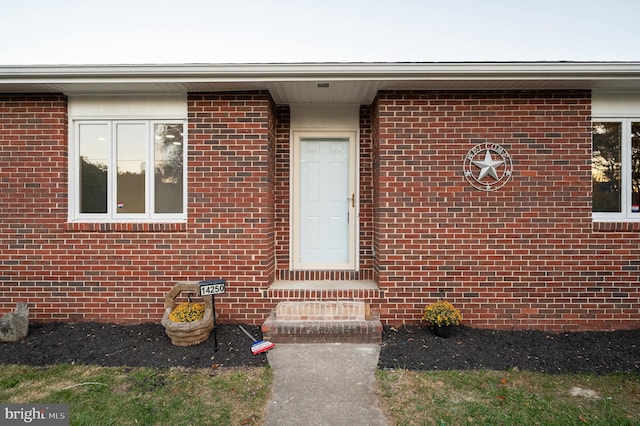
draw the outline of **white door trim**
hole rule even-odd
[[[291,204],[290,251],[290,264],[292,270],[357,270],[359,249],[359,242],[357,237],[359,230],[359,196],[358,192],[359,172],[359,154],[356,131],[294,131],[292,135],[290,173],[290,200]],[[349,139],[349,191],[354,197],[353,204],[349,203],[349,224],[348,228],[349,260],[343,263],[326,263],[300,262],[300,199],[299,195],[300,191],[300,141],[305,138],[325,138],[329,139],[338,138]]]

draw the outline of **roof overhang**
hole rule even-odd
[[[337,103],[370,104],[379,90],[497,90],[593,89],[612,90],[640,90],[640,62],[509,62],[487,63],[462,62],[458,63],[309,63],[287,64],[193,64],[171,65],[130,65],[0,66],[0,93],[31,93],[56,92],[71,95],[91,94],[156,93],[174,93],[223,91],[268,90],[278,104],[309,103]]]

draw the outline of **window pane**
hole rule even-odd
[[[154,167],[155,171],[155,213],[182,213],[183,209],[183,124],[156,124],[154,130],[155,138],[155,163]]]
[[[109,149],[108,132],[108,126],[105,124],[80,124],[79,129],[80,181],[79,194],[80,199],[79,202],[80,213],[107,213],[107,180]]]
[[[116,128],[117,170],[117,214],[130,213],[145,213],[145,175],[147,152],[147,141],[148,137],[146,125],[141,123],[137,124],[118,124]]]
[[[631,181],[632,189],[632,213],[636,213],[640,214],[640,123],[632,123],[631,133],[632,137],[632,142],[631,171],[632,177]]]
[[[609,122],[597,122],[593,124],[592,132],[593,138],[592,163],[593,197],[593,212],[621,212],[621,193],[620,189],[621,183],[621,123]]]

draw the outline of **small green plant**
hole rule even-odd
[[[169,319],[175,322],[191,322],[201,320],[204,318],[204,314],[205,310],[204,304],[200,303],[185,302],[181,303],[172,310],[169,316]]]
[[[436,326],[441,326],[458,325],[462,319],[461,312],[450,303],[444,300],[440,300],[425,307],[422,319]]]

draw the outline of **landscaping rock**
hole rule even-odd
[[[28,304],[25,302],[21,302],[16,305],[14,312],[5,314],[0,320],[0,342],[15,342],[23,339],[27,337],[29,328],[28,309]]]

